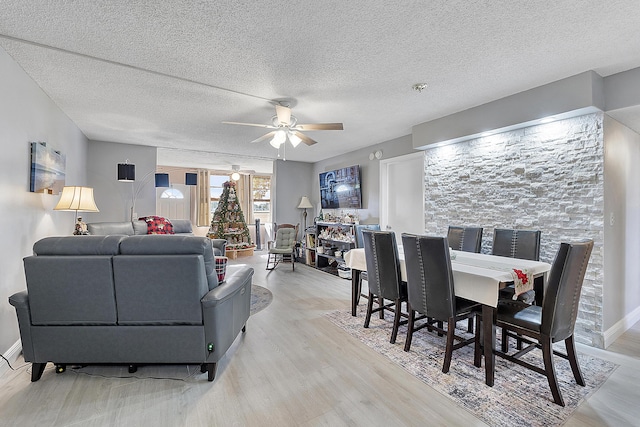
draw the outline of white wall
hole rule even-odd
[[[284,223],[299,224],[301,230],[303,226],[303,218],[302,214],[303,210],[297,208],[302,196],[308,196],[313,201],[311,190],[312,186],[311,181],[313,166],[311,163],[277,160],[274,164],[274,176],[271,187],[275,188],[275,195],[272,216],[272,222],[280,224]],[[307,225],[313,224],[313,209],[307,209]],[[304,149],[303,145],[296,149]]]
[[[640,319],[640,220],[640,145],[640,135],[613,119],[605,115],[604,124],[605,185],[604,200],[605,211],[604,232],[604,244],[605,250],[604,269],[605,285],[603,291],[604,308],[603,324],[605,332],[605,345],[607,345],[623,332]]]
[[[15,310],[7,302],[10,295],[26,288],[22,263],[22,258],[31,254],[33,243],[43,237],[54,235],[69,235],[73,232],[74,212],[52,211],[60,196],[29,193],[30,161],[30,141],[44,141],[51,147],[66,155],[66,185],[86,185],[86,157],[88,141],[77,127],[0,47],[0,139],[2,146],[0,192],[0,216],[5,226],[2,233],[2,244],[0,248],[0,334],[0,352],[14,356],[19,349],[19,334]],[[6,364],[0,362],[0,373],[6,368]]]

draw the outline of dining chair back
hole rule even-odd
[[[363,230],[380,231],[380,224],[359,224],[355,226],[355,242],[357,248],[364,248],[363,234]]]
[[[493,236],[492,254],[500,256],[537,261],[539,261],[540,255],[540,250],[541,230],[527,230],[499,229],[495,228]]]
[[[561,406],[565,406],[558,384],[553,359],[554,355],[568,359],[577,385],[585,386],[585,383],[577,360],[573,335],[582,286],[593,245],[593,240],[576,243],[562,243],[551,268],[547,288],[544,295],[542,306],[528,305],[518,301],[499,301],[495,324],[502,328],[502,349],[494,351],[496,355],[504,358],[546,376],[551,390],[554,402]],[[542,348],[544,369],[523,360],[519,358],[535,347]],[[513,354],[509,354],[509,337],[527,342],[530,346]],[[565,341],[566,355],[553,349],[553,342]]]
[[[367,310],[364,327],[368,329],[372,313],[380,312],[380,317],[384,319],[384,310],[394,311],[394,321],[390,343],[395,343],[399,326],[406,322],[401,322],[401,303],[407,301],[406,283],[401,280],[400,264],[396,240],[394,232],[363,230],[363,237],[369,289]],[[378,308],[373,309],[374,300],[377,300]],[[385,304],[384,299],[393,301],[389,304]]]
[[[444,365],[442,369],[444,373],[449,371],[453,351],[471,343],[476,343],[476,349],[474,363],[479,357],[479,344],[476,340],[476,334],[473,338],[465,339],[455,334],[456,324],[459,320],[476,318],[476,327],[479,321],[474,308],[479,307],[477,303],[456,297],[448,241],[445,237],[422,236],[406,233],[402,233],[402,239],[406,265],[409,319],[404,351],[409,351],[412,340],[413,333],[425,327],[432,331],[447,335]],[[424,323],[417,325],[416,321],[427,319]],[[443,330],[443,324],[446,320],[447,330]],[[416,312],[424,315],[416,318]],[[454,345],[454,340],[460,341]]]
[[[467,252],[480,253],[482,244],[482,238],[483,228],[453,226],[449,226],[447,236],[449,246],[453,249]]]

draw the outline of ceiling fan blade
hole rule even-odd
[[[280,105],[275,105],[278,122],[285,125],[289,125],[291,120],[291,109]]]
[[[261,142],[263,141],[273,137],[275,135],[276,131],[272,131],[250,142],[253,143]]]
[[[296,131],[294,131],[294,134],[300,138],[305,144],[309,146],[317,143],[318,142],[312,139],[300,132]]]
[[[343,123],[318,123],[316,124],[299,124],[295,126],[295,129],[307,131],[314,130],[343,130]]]
[[[271,125],[257,124],[250,123],[232,122],[224,121],[221,123],[226,124],[238,125],[251,126],[258,127],[275,129],[275,127]]]

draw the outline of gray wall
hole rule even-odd
[[[153,147],[97,141],[89,141],[87,166],[89,184],[94,187],[94,197],[101,212],[86,215],[85,222],[105,222],[129,220],[133,196],[135,195],[135,212],[137,217],[156,214],[156,201],[155,176],[157,157],[157,149]],[[136,181],[132,183],[117,181],[117,164],[127,161],[136,166]]]
[[[606,345],[640,318],[640,238],[640,167],[640,135],[611,118],[605,115],[604,124],[605,167],[604,192],[604,211],[605,249],[604,276],[606,280],[603,287],[603,321]]]
[[[315,214],[319,214],[320,206],[319,173],[354,165],[360,165],[363,210],[358,210],[360,222],[364,224],[375,224],[380,222],[379,201],[380,177],[379,159],[370,160],[370,154],[378,150],[382,150],[382,160],[416,152],[412,145],[412,138],[410,134],[402,137],[369,147],[338,156],[313,164],[313,176],[312,183],[313,187],[309,196],[312,203],[316,206]]]
[[[301,230],[303,226],[303,210],[297,208],[300,202],[302,196],[308,196],[313,203],[312,187],[311,183],[312,179],[312,163],[277,160],[274,165],[274,179],[272,185],[275,190],[274,205],[273,209],[272,222],[280,224],[284,223],[299,224]],[[313,209],[307,209],[307,226],[313,223],[314,214]],[[304,149],[303,145],[296,149]],[[298,237],[301,238],[301,231]]]
[[[86,157],[88,141],[77,127],[0,47],[0,127],[0,139],[2,146],[0,192],[0,214],[5,225],[0,252],[0,352],[10,358],[17,356],[20,349],[18,326],[14,309],[7,301],[10,295],[26,288],[22,263],[22,258],[31,254],[33,243],[43,237],[54,235],[69,235],[73,232],[74,212],[53,211],[60,195],[37,194],[29,192],[30,178],[30,141],[44,141],[50,146],[66,155],[66,185],[86,185]],[[7,368],[5,363],[0,363],[0,375]]]

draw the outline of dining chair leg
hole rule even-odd
[[[508,332],[506,328],[502,328],[501,339],[501,351],[505,353],[509,352],[508,351],[509,343],[509,337],[507,333]]]
[[[378,302],[381,308],[382,307],[384,306],[384,299],[381,297],[378,298]],[[381,309],[379,313],[379,315],[380,319],[384,319],[384,309]]]
[[[367,306],[366,316],[365,317],[364,328],[368,329],[372,313],[374,296],[370,291]]]
[[[547,336],[541,336],[541,342],[545,371],[552,394],[554,402],[559,405],[564,407],[565,405],[559,389],[553,359],[553,350],[551,340],[551,338]]]
[[[356,301],[355,303],[356,307],[359,303],[361,295],[362,289],[362,274],[361,272],[358,276],[357,286],[355,294]]]
[[[469,333],[473,333],[474,332],[473,319],[474,318],[470,318],[472,317],[468,318],[468,322],[467,329]]]
[[[473,317],[475,317],[475,330],[476,332],[474,338],[474,366],[479,368],[481,367],[482,349],[482,343],[481,339],[482,335],[481,320],[481,315],[477,314]]]
[[[415,320],[415,310],[411,309],[411,308],[408,302],[407,306],[409,314],[407,329],[407,336],[405,342],[404,351],[407,352],[410,350]]]
[[[581,386],[585,386],[585,382],[583,377],[577,360],[573,335],[565,339],[565,345],[569,362],[577,384]]]
[[[442,330],[444,326],[443,327],[443,322],[441,321],[437,321],[437,325],[440,330]],[[443,335],[443,333],[438,331],[437,335],[440,337],[444,336]]]
[[[392,333],[390,341],[390,343],[395,344],[400,324],[401,316],[401,305],[402,303],[400,299],[396,299],[395,302],[395,312],[393,324]]]
[[[445,357],[444,362],[442,370],[443,373],[448,373],[450,367],[452,356],[454,340],[456,322],[454,317],[450,317],[448,320],[447,338],[446,340]]]

